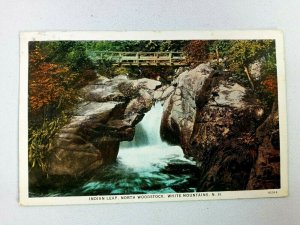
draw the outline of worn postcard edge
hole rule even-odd
[[[140,31],[130,32],[126,31],[114,32],[99,32],[95,31],[89,32],[20,32],[20,72],[19,107],[19,201],[20,205],[54,205],[77,204],[116,203],[141,202],[176,201],[199,200],[227,199],[250,198],[275,197],[283,197],[288,195],[288,160],[287,131],[286,96],[286,86],[285,69],[283,32],[276,30],[244,30],[240,31]],[[275,39],[276,43],[276,56],[278,80],[278,97],[279,109],[280,131],[280,153],[281,189],[276,189],[258,190],[207,192],[169,194],[119,195],[94,196],[72,197],[29,197],[28,184],[28,41],[81,40],[186,40],[198,39],[207,40],[219,40],[226,39],[230,40],[245,39]]]

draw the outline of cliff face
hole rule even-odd
[[[206,104],[201,108],[197,109],[196,121],[194,125],[190,151],[192,155],[199,161],[199,165],[203,172],[203,176],[199,185],[199,191],[210,190],[240,190],[245,189],[249,176],[252,167],[257,155],[257,143],[255,137],[255,132],[258,125],[260,117],[258,112],[262,110],[260,106],[255,104],[255,100],[251,102],[245,100],[246,89],[236,83],[232,83],[226,79],[219,78],[215,86],[211,88],[211,93]]]
[[[273,105],[272,112],[262,124],[257,128],[256,136],[259,141],[258,156],[255,164],[251,171],[249,181],[247,185],[247,189],[251,190],[264,189],[273,189],[280,188],[280,154],[279,121],[278,106],[276,102]]]
[[[189,155],[189,151],[190,139],[192,134],[195,121],[196,117],[196,104],[195,97],[198,92],[204,89],[207,84],[207,80],[212,72],[212,68],[207,64],[202,64],[190,71],[186,71],[179,75],[177,79],[173,83],[173,91],[165,101],[164,104],[164,111],[161,126],[161,135],[163,139],[170,143],[174,144],[178,144],[182,147],[185,154]]]
[[[181,145],[186,155],[194,158],[197,162],[198,167],[202,170],[199,178],[198,191],[234,190],[257,189],[257,179],[269,179],[260,175],[262,173],[266,174],[266,170],[271,170],[264,167],[264,163],[269,165],[266,158],[265,152],[270,150],[270,136],[266,130],[260,129],[262,134],[258,138],[257,129],[263,122],[263,115],[264,111],[259,101],[255,99],[251,92],[237,83],[227,74],[211,69],[208,64],[201,64],[193,70],[182,73],[174,83],[175,90],[164,103],[164,113],[162,121],[161,130],[162,137],[168,142]],[[278,181],[278,173],[274,172],[271,183],[274,184]],[[273,142],[279,139],[278,135],[273,135]],[[275,167],[271,166],[277,172],[277,164]]]

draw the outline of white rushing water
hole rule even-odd
[[[182,149],[178,146],[171,146],[164,142],[162,140],[160,136],[160,129],[161,119],[163,112],[163,108],[158,101],[152,108],[149,112],[147,112],[143,119],[136,127],[135,137],[132,141],[128,142],[121,142],[120,147],[118,158],[122,164],[132,168],[136,171],[141,171],[146,172],[156,171],[166,166],[170,161],[177,160],[193,163],[185,158]]]

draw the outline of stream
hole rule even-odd
[[[188,192],[195,192],[199,176],[199,172],[194,161],[185,158],[182,149],[178,146],[172,146],[162,141],[160,135],[160,126],[163,109],[160,103],[156,103],[149,112],[146,113],[142,121],[136,127],[135,136],[133,140],[129,142],[121,142],[117,160],[114,164],[106,166],[100,171],[95,173],[93,177],[78,187],[62,190],[53,190],[46,196],[76,196],[99,195],[128,194],[144,194],[165,193]]]

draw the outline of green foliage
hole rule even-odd
[[[210,41],[209,50],[210,54],[214,55],[215,60],[217,57],[216,55],[218,51],[218,53],[220,58],[225,58],[232,44],[232,41],[226,40],[216,40],[214,41]]]
[[[96,50],[101,51],[115,51],[114,44],[114,42],[112,41],[90,41],[92,42],[87,42],[87,51],[92,51]]]
[[[28,119],[29,123],[29,141],[28,145],[29,149],[29,161],[30,167],[38,166],[45,171],[45,158],[50,147],[50,141],[58,130],[65,122],[67,119],[66,113],[72,110],[73,106],[79,101],[78,90],[84,86],[90,81],[96,79],[96,74],[90,64],[90,59],[86,56],[84,45],[86,43],[80,42],[59,41],[61,42],[30,42],[29,47],[29,115]]]
[[[131,51],[135,52],[142,51],[146,52],[161,51],[182,51],[184,46],[188,43],[188,41],[180,40],[139,40],[135,41],[99,41],[87,42],[86,47],[87,45],[87,51],[114,51],[131,52]]]
[[[114,71],[114,74],[117,75],[129,75],[131,73],[130,68],[126,67],[121,67],[123,66],[119,67],[116,67]]]
[[[247,67],[256,60],[258,60],[266,56],[269,52],[271,50],[272,42],[271,40],[239,40],[237,41],[233,41],[231,47],[229,48],[227,56],[230,67],[233,71],[239,72],[243,72],[244,71],[244,67]]]
[[[99,73],[101,76],[112,77],[114,74],[115,67],[114,69],[113,65],[113,61],[108,58],[104,58],[102,59],[96,61],[96,62],[98,75]]]
[[[160,51],[170,51],[179,52],[183,51],[184,47],[189,43],[189,41],[183,40],[168,40],[166,41],[161,41],[160,44]]]
[[[277,75],[276,57],[275,41],[274,43],[273,41],[265,55],[263,56],[262,61],[262,66],[261,70],[262,74],[262,79],[263,79],[270,75]]]
[[[250,84],[255,91],[254,93],[259,100],[265,105],[267,109],[270,109],[273,103],[276,98],[277,92],[277,73],[276,60],[275,41],[271,40],[240,40],[236,41],[232,41],[229,49],[226,55],[228,65],[231,71],[235,74],[236,80],[240,82],[245,86]],[[250,65],[256,62],[261,63],[260,75],[255,81],[252,75],[250,69]]]
[[[188,43],[184,50],[190,63],[192,63],[192,67],[196,66],[200,63],[210,61],[211,65],[217,69],[229,69],[232,73],[234,80],[244,86],[251,86],[253,90],[255,89],[254,94],[261,100],[263,104],[270,108],[277,92],[277,84],[276,80],[277,76],[276,58],[275,43],[273,40],[216,40],[212,41],[202,40],[193,40]],[[255,62],[261,63],[260,77],[255,80],[252,76],[249,66]]]
[[[266,106],[271,110],[274,100],[277,100],[277,72],[276,59],[276,55],[275,42],[272,42],[267,53],[264,55],[261,61],[262,62],[261,69],[261,76],[259,80],[258,81],[259,85],[257,85],[257,94]]]
[[[51,149],[51,141],[57,132],[63,125],[67,123],[68,119],[68,117],[64,114],[60,115],[62,116],[56,118],[52,120],[45,120],[42,125],[41,127],[37,127],[31,126],[29,128],[28,154],[29,160],[29,168],[32,168],[36,166],[40,168],[44,171],[46,170],[46,162],[47,154],[49,153],[49,149]]]
[[[273,46],[274,42],[271,40],[236,40],[238,41],[233,41],[229,49],[226,57],[230,70],[237,74],[246,75],[248,80],[251,85],[252,89],[255,89],[255,84],[249,66],[256,61],[266,59],[271,53],[274,49]]]
[[[93,69],[94,66],[91,60],[88,56],[87,52],[88,42],[82,41],[45,41],[43,42],[37,42],[43,53],[47,54],[47,60],[50,62],[63,64],[68,67],[72,70],[76,72],[81,72],[87,69]]]
[[[261,102],[264,106],[266,110],[266,114],[270,113],[271,111],[272,106],[275,99],[277,100],[275,96],[263,85],[259,85],[255,91],[256,96],[260,99]]]

